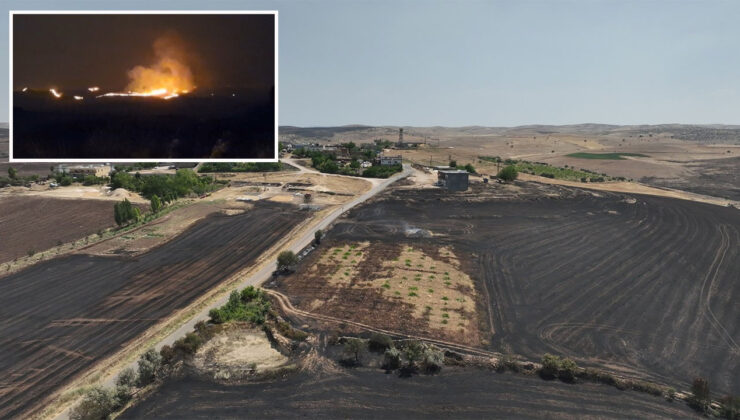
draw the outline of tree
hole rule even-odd
[[[107,419],[111,413],[115,410],[117,404],[115,396],[113,391],[99,386],[96,386],[85,393],[81,402],[70,411],[70,419],[75,420],[94,420]]]
[[[423,343],[417,340],[413,340],[408,342],[404,348],[403,354],[408,364],[408,368],[415,368],[417,362],[422,360],[424,356],[425,347]]]
[[[464,168],[467,172],[471,173],[475,173],[476,171],[473,165],[469,163],[467,164],[466,164]]]
[[[344,347],[344,353],[354,356],[354,362],[359,365],[359,360],[361,355],[365,352],[366,348],[366,344],[363,340],[356,338],[350,338],[346,340]]]
[[[147,385],[155,380],[160,370],[162,360],[162,356],[152,348],[151,348],[141,355],[138,361],[138,379],[141,386]]]
[[[455,160],[451,160],[450,162],[449,160],[449,166],[455,168],[453,167],[457,167],[457,162]]]
[[[320,229],[316,231],[314,237],[315,235],[315,242],[317,245],[320,244],[323,233]]]
[[[286,250],[281,252],[278,256],[277,261],[277,265],[278,271],[292,271],[297,263],[298,259],[294,252],[290,251],[291,250]]]
[[[162,207],[162,202],[160,198],[155,194],[156,195],[153,195],[150,201],[151,206],[151,210],[153,213],[157,213]]]
[[[136,220],[140,215],[139,209],[133,207],[131,203],[125,198],[123,201],[114,205],[114,218],[117,224],[121,226],[131,220]]]
[[[692,402],[696,405],[705,412],[708,407],[711,400],[709,383],[706,379],[701,377],[698,377],[693,380],[691,389],[692,395]]]
[[[138,380],[136,371],[131,367],[127,367],[119,374],[116,381],[116,385],[133,387],[136,386],[137,380]]]
[[[510,165],[505,167],[499,172],[497,176],[504,181],[509,182],[516,180],[518,176],[518,172],[514,166]]]
[[[17,170],[11,166],[8,167],[8,172],[9,178],[14,179],[18,178],[17,177]]]

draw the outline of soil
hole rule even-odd
[[[27,256],[32,249],[36,253],[93,234],[103,229],[115,226],[113,215],[113,204],[107,201],[95,200],[73,200],[28,196],[9,196],[0,198],[0,259],[0,263],[7,262],[19,257]]]
[[[229,323],[220,332],[203,345],[193,357],[192,366],[199,374],[218,380],[228,381],[265,373],[284,365],[288,362],[288,358],[284,356],[273,347],[262,330],[245,324]]]
[[[46,261],[0,279],[0,309],[3,320],[0,329],[0,417],[24,417],[29,411],[42,405],[53,393],[98,362],[113,354],[149,328],[164,320],[254,261],[307,216],[293,207],[259,202],[252,210],[237,215],[213,214],[198,222],[173,240],[135,257],[106,257],[83,255],[73,255]]]
[[[439,375],[403,378],[377,370],[354,369],[321,375],[311,374],[292,374],[274,381],[239,385],[222,385],[190,377],[166,383],[151,396],[123,413],[121,419],[146,419],[279,418],[424,418],[436,417],[457,418],[542,418],[555,419],[592,418],[698,418],[695,412],[680,402],[668,402],[662,398],[631,391],[620,391],[610,386],[588,383],[575,385],[543,380],[538,377],[513,374],[499,374],[485,370],[445,367]]]
[[[740,272],[740,210],[682,200],[633,194],[620,194],[522,182],[507,185],[478,183],[465,193],[428,190],[392,189],[338,221],[326,237],[326,242],[395,244],[410,242],[419,247],[448,247],[461,257],[462,268],[475,282],[478,294],[485,297],[484,314],[479,333],[494,331],[487,348],[504,353],[519,354],[536,361],[546,352],[568,356],[585,366],[608,366],[614,371],[685,389],[696,375],[706,377],[718,393],[740,393],[740,308],[737,304],[740,288],[736,273]],[[328,305],[335,305],[350,318],[361,312],[369,324],[379,326],[397,320],[396,326],[428,333],[427,325],[414,322],[412,308],[385,304],[376,291],[351,291]],[[432,232],[433,236],[409,239],[404,232],[409,225]],[[305,292],[285,289],[302,306],[301,293],[324,293],[310,290],[327,286],[305,284]]]

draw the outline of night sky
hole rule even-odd
[[[53,86],[65,89],[99,86],[105,91],[123,89],[129,82],[127,71],[138,65],[151,65],[155,60],[153,44],[158,37],[167,36],[178,38],[187,54],[186,60],[193,73],[197,89],[227,87],[272,87],[274,83],[274,15],[19,15],[13,16],[13,89],[18,90],[25,86],[35,89],[47,89]]]

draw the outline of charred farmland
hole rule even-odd
[[[166,100],[158,97],[95,97],[82,90],[66,92],[61,98],[55,98],[47,92],[15,92],[13,107],[13,142],[15,158],[76,158],[80,159],[103,158],[114,160],[118,158],[144,158],[165,159],[188,158],[274,158],[275,137],[274,89],[219,89],[191,93]],[[75,100],[76,92],[84,96],[84,100]]]
[[[717,394],[737,393],[740,388],[740,328],[737,301],[740,291],[736,273],[740,272],[740,212],[734,209],[666,198],[605,193],[595,194],[582,190],[518,183],[516,196],[496,195],[501,186],[476,186],[469,193],[451,194],[437,190],[394,189],[352,212],[329,232],[325,240],[348,243],[412,243],[416,246],[446,246],[465,257],[463,267],[476,282],[483,309],[479,315],[481,330],[491,338],[486,348],[504,353],[518,354],[535,361],[547,352],[574,358],[580,365],[604,367],[615,372],[685,389],[694,376],[707,376]],[[430,237],[408,237],[408,225],[431,232]],[[301,307],[302,294],[285,285],[281,286]],[[321,313],[325,306],[315,305],[315,312]],[[345,305],[359,305],[356,300]]]
[[[20,272],[3,277],[0,283],[0,300],[4,321],[0,330],[0,371],[2,375],[0,382],[0,418],[19,417],[37,408],[55,391],[98,362],[113,354],[150,327],[171,315],[252,262],[304,218],[303,214],[289,206],[257,203],[253,209],[238,215],[213,215],[197,223],[175,239],[134,258],[75,255],[42,262]]]
[[[159,419],[202,418],[240,418],[246,416],[258,418],[294,418],[298,412],[304,418],[424,418],[443,416],[453,418],[537,418],[570,419],[576,414],[583,417],[604,418],[694,418],[698,416],[684,404],[673,403],[642,393],[620,391],[612,387],[592,383],[575,386],[556,381],[544,381],[536,377],[513,374],[499,374],[485,370],[461,368],[445,368],[439,375],[404,378],[366,369],[355,369],[317,378],[307,374],[297,373],[267,384],[261,382],[236,385],[224,385],[190,377],[169,381],[147,398],[123,413],[122,419],[155,418]]]

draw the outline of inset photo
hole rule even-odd
[[[10,11],[10,160],[23,162],[98,161],[277,161],[277,11],[198,12]]]

